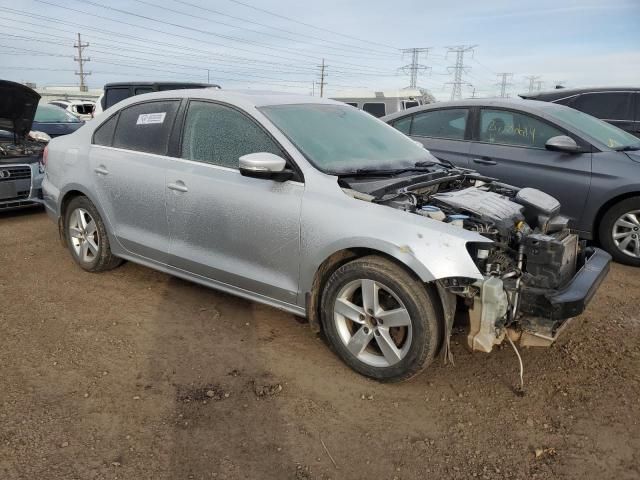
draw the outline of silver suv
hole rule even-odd
[[[332,348],[354,370],[379,380],[404,380],[421,370],[440,352],[449,357],[448,343],[456,308],[469,313],[469,348],[487,352],[507,337],[524,345],[550,345],[570,318],[580,314],[608,271],[610,257],[601,250],[586,247],[571,233],[555,199],[535,189],[516,189],[468,170],[441,163],[404,135],[366,113],[335,101],[278,94],[254,94],[202,89],[151,93],[130,98],[111,108],[76,133],[51,141],[43,188],[45,204],[74,260],[85,270],[96,272],[116,267],[125,259],[306,317],[314,329],[323,331]]]

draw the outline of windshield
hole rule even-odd
[[[34,121],[42,123],[79,123],[80,120],[60,107],[53,105],[38,105]]]
[[[608,147],[616,150],[634,146],[640,147],[640,139],[608,123],[580,111],[569,108],[558,108],[547,111],[550,115],[575,127]]]
[[[353,172],[359,169],[390,169],[411,167],[420,161],[436,161],[429,153],[403,134],[366,113],[347,105],[317,104],[296,104],[264,107],[260,109],[296,146],[316,168],[326,173],[337,174]]]

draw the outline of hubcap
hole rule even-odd
[[[334,305],[334,321],[340,338],[351,354],[366,364],[377,367],[386,367],[396,364],[406,356],[410,348],[412,339],[412,326],[409,313],[404,304],[393,291],[381,283],[367,279],[360,279],[349,282],[339,292]]]
[[[73,211],[69,219],[69,224],[68,228],[70,240],[75,253],[83,262],[90,262],[94,260],[98,254],[100,246],[100,239],[97,230],[95,221],[85,209],[79,208]]]
[[[620,251],[634,258],[640,258],[640,210],[635,210],[626,213],[619,217],[614,224],[612,232],[613,241]]]

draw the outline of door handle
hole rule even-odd
[[[476,163],[486,165],[497,165],[497,162],[493,160],[486,158],[473,158],[473,162]]]
[[[108,175],[109,173],[108,171],[104,165],[100,165],[100,166],[94,169],[94,172],[99,175]]]
[[[186,186],[182,181],[179,180],[174,183],[170,183],[166,186],[172,190],[182,192],[188,192],[188,188]]]

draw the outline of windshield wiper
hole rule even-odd
[[[640,150],[640,142],[639,144],[631,145],[629,145],[622,147],[614,149],[614,150],[619,151],[635,151]]]
[[[372,168],[357,169],[354,171],[349,171],[336,173],[340,176],[372,176],[379,175],[383,176],[390,175],[396,175],[402,173],[415,171],[422,172],[429,172],[432,170],[426,165],[419,165],[412,167],[405,167],[394,169],[370,169]],[[436,165],[435,161],[432,165]]]

